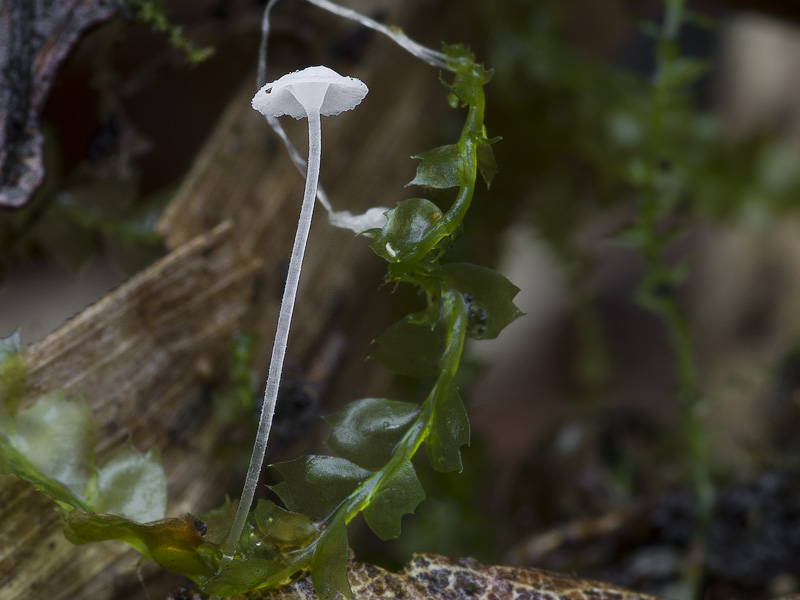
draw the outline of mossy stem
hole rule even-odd
[[[443,395],[450,393],[463,351],[466,337],[467,317],[466,306],[460,293],[455,289],[446,286],[440,290],[447,321],[447,340],[442,362],[442,368],[431,392],[423,403],[419,414],[397,445],[395,451],[387,464],[368,478],[347,498],[319,523],[321,533],[309,545],[292,554],[291,560],[274,580],[279,581],[286,575],[311,565],[317,550],[326,536],[335,535],[370,504],[385,482],[391,480],[391,476],[404,465],[410,462],[429,435],[437,406]]]
[[[707,436],[703,428],[700,411],[699,379],[689,320],[681,309],[674,294],[675,277],[663,263],[665,251],[673,238],[672,232],[659,232],[659,222],[677,202],[676,192],[660,188],[658,179],[661,166],[671,167],[667,159],[676,159],[675,149],[670,149],[665,142],[666,117],[672,108],[677,84],[673,75],[674,63],[679,57],[677,38],[684,16],[686,0],[668,0],[657,51],[658,61],[653,87],[651,123],[652,141],[647,178],[640,207],[638,228],[647,235],[641,249],[646,265],[645,276],[639,287],[641,301],[662,320],[668,332],[676,364],[678,387],[677,395],[681,405],[683,436],[697,502],[698,528],[693,545],[700,554],[704,551],[715,500],[715,491],[711,475]],[[688,577],[695,598],[703,598],[703,569],[701,561],[689,567]]]
[[[370,504],[375,495],[379,493],[381,486],[393,473],[412,460],[421,446],[429,436],[437,408],[443,397],[454,389],[454,380],[460,361],[466,337],[467,319],[467,310],[461,293],[454,289],[444,286],[440,292],[447,321],[447,328],[445,352],[442,358],[442,368],[431,392],[423,403],[419,415],[398,443],[392,457],[386,465],[362,483],[357,491],[341,504],[327,520],[328,529],[333,521],[340,520],[346,525]]]

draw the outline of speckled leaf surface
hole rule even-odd
[[[415,554],[409,563],[396,573],[376,566],[352,560],[348,561],[348,575],[354,598],[361,600],[382,600],[397,598],[405,600],[492,600],[506,599],[525,600],[661,600],[654,596],[635,592],[600,582],[581,579],[537,569],[487,565],[468,558],[452,558],[430,554]],[[276,590],[266,591],[260,590],[247,596],[247,600],[314,600],[319,597],[314,593],[307,575]],[[799,600],[798,595],[779,600]],[[245,596],[237,596],[234,600],[244,600]],[[178,596],[173,596],[167,600],[178,600]]]
[[[491,339],[496,337],[505,326],[523,314],[513,303],[513,299],[520,290],[500,274],[490,269],[472,264],[455,263],[446,265],[442,268],[462,294],[468,305],[468,335],[476,339]]]

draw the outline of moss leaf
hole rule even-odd
[[[281,578],[280,574],[286,569],[279,563],[266,559],[255,557],[244,559],[238,559],[221,563],[219,570],[213,577],[205,582],[202,586],[203,591],[214,596],[224,597],[248,592],[262,586],[266,585],[277,576]]]
[[[418,198],[412,198],[400,202],[397,206],[386,213],[387,221],[385,226],[374,234],[373,240],[370,244],[370,248],[383,259],[391,263],[397,263],[406,260],[415,255],[426,254],[435,246],[439,239],[434,231],[443,215],[440,209],[432,202],[426,199]]]
[[[496,337],[505,326],[523,314],[513,303],[513,299],[520,290],[500,274],[489,268],[468,264],[458,263],[443,266],[444,272],[462,294],[468,306],[468,335],[476,339],[491,339]]]
[[[10,432],[27,384],[27,368],[22,350],[19,332],[15,331],[10,337],[0,338],[0,433]]]
[[[263,537],[262,541],[268,542],[278,550],[284,550],[302,547],[308,543],[319,532],[308,516],[286,510],[277,506],[273,502],[261,499],[251,516],[251,520]]]
[[[451,380],[444,384],[446,386],[434,406],[434,413],[430,432],[426,442],[426,447],[430,462],[434,469],[441,472],[462,471],[460,447],[469,443],[470,437],[470,428],[467,414],[454,383]]]
[[[451,93],[449,100],[450,105],[454,108],[458,106],[459,102],[466,105],[475,105],[483,96],[483,86],[492,79],[492,71],[484,68],[481,64],[475,63],[474,54],[462,44],[443,45],[443,49],[447,56],[448,65],[455,73],[454,82],[450,84],[443,82]]]
[[[289,510],[307,515],[316,519],[321,519],[327,516],[362,482],[372,473],[343,458],[320,455],[310,455],[272,466],[283,476],[284,480],[272,488],[278,495]]]
[[[98,470],[97,493],[96,501],[92,503],[97,512],[117,515],[143,523],[163,518],[166,512],[167,490],[166,479],[158,453],[152,450],[144,454],[138,451],[130,441],[114,451]]]
[[[498,168],[492,147],[489,142],[478,145],[476,149],[477,166],[488,190],[494,177],[498,173]]]
[[[374,341],[380,345],[372,357],[377,359],[387,368],[401,375],[419,377],[437,374],[441,369],[441,359],[446,343],[446,328],[440,320],[433,328],[428,322],[420,322],[419,313],[407,316],[387,329]]]
[[[232,523],[234,519],[237,506],[235,503],[231,502],[230,498],[226,497],[224,503],[220,506],[201,513],[199,517],[206,525],[206,530],[205,539],[211,543],[220,545],[224,543],[226,539]]]
[[[31,407],[19,411],[13,433],[10,437],[11,445],[25,458],[25,462],[43,477],[59,482],[77,496],[83,498],[94,472],[94,459],[95,425],[92,413],[85,401],[67,401],[58,393],[44,395]]]
[[[401,520],[403,515],[413,512],[418,504],[426,497],[413,466],[410,461],[403,463],[401,467],[387,476],[380,484],[364,512],[365,518],[370,527],[383,540],[399,538],[401,528]]]
[[[326,418],[333,428],[332,435],[326,444],[339,456],[345,458],[366,469],[377,470],[384,466],[390,459],[395,447],[419,413],[420,408],[417,404],[378,398],[365,398],[351,403],[338,412]]]
[[[344,598],[351,599],[352,595],[347,574],[347,566],[348,544],[345,524],[336,521],[328,528],[320,539],[315,553],[311,563],[311,575],[315,590],[320,600],[340,600]]]
[[[427,186],[442,189],[460,186],[464,177],[463,158],[456,144],[449,144],[426,151],[412,157],[421,161],[417,168],[415,178],[407,186],[414,185]]]
[[[80,510],[74,510],[63,516],[64,535],[73,543],[78,544],[109,540],[121,541],[130,545],[144,555],[152,558],[168,571],[181,573],[197,581],[203,581],[212,576],[217,569],[216,558],[218,553],[208,547],[203,536],[204,524],[190,514],[181,519],[175,518],[143,524],[112,515],[87,513]]]

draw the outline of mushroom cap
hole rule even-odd
[[[307,114],[307,106],[320,103],[320,94],[323,95],[319,109],[320,115],[335,115],[352,109],[359,104],[368,92],[367,86],[357,78],[342,76],[331,69],[323,66],[315,66],[287,74],[275,81],[267,84],[257,91],[251,102],[253,108],[268,117],[287,115],[297,119],[305,118]]]

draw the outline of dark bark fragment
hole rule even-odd
[[[0,208],[17,208],[24,205],[43,181],[44,175],[43,154],[44,138],[41,128],[40,114],[58,68],[86,29],[111,17],[118,8],[118,3],[113,0],[6,0],[5,6],[0,7]]]

